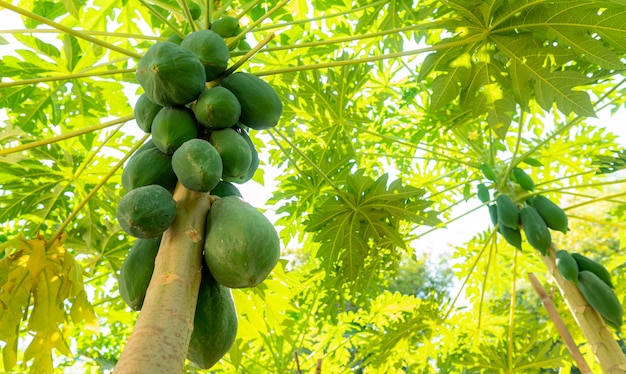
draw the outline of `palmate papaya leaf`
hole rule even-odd
[[[612,173],[616,172],[620,170],[626,169],[626,150],[616,151],[614,157],[608,156],[596,156],[591,164],[597,168],[596,174],[605,174]]]
[[[423,198],[424,191],[411,186],[404,186],[399,179],[388,184],[388,175],[384,174],[375,180],[365,176],[362,169],[351,175],[347,176],[341,195],[332,194],[315,206],[313,212],[307,217],[306,230],[312,232],[314,240],[321,243],[316,255],[322,262],[332,283],[346,283],[354,286],[358,279],[380,263],[379,259],[386,256],[395,257],[397,248],[406,248],[401,229],[402,222],[414,225],[435,225],[439,223],[434,212],[429,211],[430,202]]]
[[[50,243],[42,238],[28,240],[22,235],[1,244],[0,248],[6,255],[0,262],[0,306],[0,322],[4,328],[0,330],[0,339],[7,344],[3,349],[3,365],[5,370],[10,371],[17,362],[18,332],[23,327],[34,336],[24,352],[24,362],[33,361],[30,367],[31,373],[45,373],[53,371],[52,353],[53,349],[66,356],[72,356],[67,340],[68,326],[66,306],[71,303],[70,312],[73,324],[84,323],[86,327],[95,332],[98,328],[98,321],[87,299],[82,278],[82,269],[64,245],[65,235]],[[24,324],[22,320],[26,314],[29,320]]]

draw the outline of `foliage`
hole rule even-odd
[[[24,267],[29,258],[47,258],[49,267],[37,279],[52,279],[52,274],[73,274],[73,278],[55,278],[55,303],[30,283],[23,283],[20,303],[3,301],[0,320],[12,318],[10,325],[38,333],[44,345],[24,350],[14,339],[25,332],[9,328],[2,337],[5,371],[34,357],[31,372],[51,371],[51,346],[57,346],[59,367],[84,365],[110,369],[116,361],[136,316],[124,309],[115,284],[120,264],[133,242],[120,232],[114,213],[122,194],[119,169],[140,143],[130,104],[140,95],[133,72],[138,59],[154,41],[203,28],[223,14],[238,16],[247,32],[243,38],[253,46],[268,43],[239,68],[268,80],[280,95],[285,109],[279,124],[266,135],[253,136],[266,172],[255,175],[256,183],[280,169],[267,207],[275,213],[285,251],[280,267],[259,288],[234,292],[242,331],[234,347],[215,372],[293,372],[298,364],[309,373],[321,358],[324,372],[534,372],[571,366],[570,359],[522,275],[546,272],[536,253],[526,245],[520,254],[492,233],[485,206],[475,204],[476,185],[484,180],[478,165],[487,164],[506,178],[513,168],[520,165],[536,182],[536,191],[563,205],[570,216],[570,233],[553,235],[555,243],[566,249],[590,252],[608,265],[619,285],[625,273],[620,246],[626,204],[619,172],[605,175],[623,168],[623,148],[614,134],[586,123],[584,118],[622,110],[626,99],[623,76],[626,15],[623,0],[375,1],[322,0],[201,2],[202,16],[193,23],[186,16],[185,1],[104,0],[84,1],[0,3],[14,20],[19,13],[23,27],[8,34],[0,67],[0,115],[7,117],[0,127],[0,246],[0,288],[6,290],[15,275],[36,277],[35,268]],[[473,217],[478,233],[465,245],[455,247],[447,268],[417,266],[414,257],[422,237],[443,227],[452,227],[464,217]],[[67,311],[80,310],[88,323],[95,325],[86,294],[102,326],[100,334],[69,328]],[[61,340],[53,340],[35,311],[49,307]],[[569,315],[559,295],[554,297],[562,316]],[[429,283],[433,271],[443,271],[440,282]],[[588,345],[580,344],[588,362],[593,361]],[[231,64],[246,52],[233,50]],[[583,339],[577,329],[571,329],[577,342]],[[76,311],[71,320],[82,328]],[[576,326],[571,317],[565,317],[568,326]],[[23,313],[30,322],[19,324]]]

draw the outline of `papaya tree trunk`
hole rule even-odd
[[[541,257],[558,287],[575,320],[585,336],[597,361],[605,374],[622,374],[626,372],[626,358],[615,338],[614,334],[604,322],[601,316],[588,303],[577,287],[574,283],[563,278],[557,268],[555,261],[557,248],[552,244],[546,255]]]
[[[171,374],[183,372],[187,350],[193,327],[193,321],[201,277],[201,264],[203,241],[206,219],[211,202],[208,194],[189,191],[179,184],[174,191],[174,198],[177,203],[177,214],[175,220],[163,235],[155,264],[154,272],[138,319],[125,348],[115,368],[115,373],[124,374],[128,373]]]

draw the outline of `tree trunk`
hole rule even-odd
[[[187,350],[193,327],[193,320],[201,276],[201,265],[203,241],[206,219],[211,202],[208,194],[189,191],[179,184],[174,191],[174,198],[177,203],[177,214],[175,220],[163,235],[159,251],[155,263],[155,269],[138,320],[115,369],[115,374],[141,373],[158,374],[174,374],[183,372]]]
[[[605,374],[621,374],[626,373],[626,357],[617,342],[613,333],[605,323],[602,318],[589,304],[573,282],[567,280],[562,277],[555,264],[556,248],[553,243],[546,256],[541,256],[542,260],[548,268],[574,318],[581,329],[591,347],[596,359]]]

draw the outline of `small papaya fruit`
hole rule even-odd
[[[623,308],[613,289],[610,287],[593,272],[586,270],[579,271],[577,286],[591,307],[595,309],[609,325],[617,329],[621,327],[623,320]]]
[[[153,146],[153,147],[145,149],[140,148],[131,156],[123,170],[121,179],[123,188],[128,192],[138,187],[155,184],[160,185],[170,191],[175,186],[177,179],[171,164],[171,157],[161,152],[160,150]]]
[[[213,195],[221,197],[232,196],[232,195],[242,197],[241,193],[236,186],[229,182],[225,181],[219,181],[217,185],[210,191],[210,195]]]
[[[123,196],[118,205],[116,215],[121,228],[128,234],[137,238],[147,239],[159,236],[168,228],[173,221],[176,215],[176,203],[169,191],[160,185],[149,185],[140,187],[134,189]]]
[[[577,253],[572,253],[571,255],[577,263],[579,270],[586,270],[591,272],[595,274],[607,284],[611,288],[616,288],[612,282],[611,275],[609,271],[601,264],[581,254]]]
[[[234,17],[229,16],[225,16],[212,23],[211,30],[217,33],[223,38],[227,38],[235,36],[240,32],[240,28],[238,19]]]
[[[140,129],[147,133],[151,132],[152,123],[154,118],[157,114],[163,107],[151,101],[145,93],[139,97],[134,109],[135,120]]]
[[[489,189],[484,183],[480,183],[477,187],[477,196],[481,202],[486,203],[490,201],[491,197]]]
[[[213,31],[204,29],[193,32],[186,36],[179,46],[190,51],[197,56],[205,70],[205,78],[206,82],[213,80],[226,70],[230,56],[229,50],[223,38]]]
[[[519,229],[513,229],[503,225],[498,226],[498,231],[507,242],[514,247],[520,250],[522,249],[522,240],[521,233]]]
[[[531,246],[539,251],[544,256],[551,244],[551,237],[550,232],[546,224],[535,208],[529,205],[525,205],[520,211],[520,216],[522,227],[528,242]]]
[[[202,11],[199,5],[193,2],[188,2],[187,4],[192,20],[198,20],[200,16]]]
[[[485,178],[492,181],[496,181],[497,177],[496,174],[491,167],[487,164],[483,163],[479,167]]]
[[[517,206],[509,196],[505,194],[499,194],[496,198],[496,205],[498,213],[498,222],[502,225],[506,226],[513,229],[517,229],[519,225],[519,210]]]
[[[227,128],[211,132],[209,140],[219,154],[222,160],[223,168],[222,178],[242,178],[248,171],[252,161],[252,156],[250,147],[244,138],[238,132],[231,128]]]
[[[237,123],[241,113],[241,106],[235,95],[227,89],[221,86],[216,86],[202,92],[193,106],[193,112],[198,122],[203,126],[212,130],[232,127]]]
[[[512,175],[517,183],[525,190],[528,191],[533,191],[535,188],[535,184],[532,178],[522,169],[518,167],[514,167],[512,171]]]
[[[496,204],[490,204],[488,206],[490,218],[493,226],[496,226],[498,223],[498,213]]]
[[[251,160],[250,165],[245,173],[238,177],[233,177],[225,176],[222,178],[226,181],[242,184],[252,179],[259,165],[259,160],[258,153],[251,139],[246,131],[241,128],[239,132],[249,146],[251,155]]]
[[[167,40],[169,42],[176,43],[174,44],[180,45],[183,39],[181,36],[176,33],[174,33],[168,37]]]
[[[180,146],[174,153],[172,160],[172,166],[173,170],[181,184],[186,188],[193,191],[202,192],[208,192],[215,188],[221,178],[223,169],[222,160],[218,152],[212,144],[203,139],[191,139]]]
[[[118,282],[121,297],[132,310],[140,311],[154,270],[156,257],[158,253],[162,236],[149,239],[136,239],[136,240],[121,266]]]
[[[568,251],[564,250],[558,250],[556,253],[556,257],[555,262],[558,270],[564,279],[574,282],[576,285],[578,282],[578,277],[579,269],[577,264],[574,258],[570,255]]]
[[[569,229],[568,226],[568,218],[565,212],[556,204],[544,196],[542,195],[536,195],[530,200],[530,204],[537,210],[547,224],[549,228],[559,231],[566,234]]]
[[[196,138],[197,134],[197,123],[193,112],[188,107],[163,107],[153,120],[152,131],[152,139],[157,148],[165,154],[172,155],[177,148],[187,141]]]

